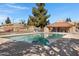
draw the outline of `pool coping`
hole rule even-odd
[[[15,33],[13,34],[12,32],[12,34],[0,35],[0,38],[5,37],[14,36],[18,35],[16,36],[23,35],[34,34],[39,34],[43,33],[48,34],[69,34],[67,33],[62,33],[56,32],[58,33],[54,32],[48,32],[50,33],[41,32],[35,32],[33,33],[18,33],[20,34]]]
[[[24,35],[33,34],[38,34],[42,33],[49,34],[63,34],[65,35],[61,38],[68,38],[72,39],[69,37],[63,37],[66,35],[76,34],[79,35],[78,33],[70,33],[58,32],[51,32],[47,33],[43,32],[32,32],[30,33],[20,33],[16,34],[18,33],[13,33],[4,35],[0,35],[0,38],[4,38],[7,39],[4,37],[16,36]],[[78,37],[74,38],[76,37],[71,37],[74,39],[79,39]]]

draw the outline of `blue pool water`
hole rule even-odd
[[[47,45],[49,43],[48,39],[53,39],[62,38],[63,35],[59,34],[49,34],[45,39],[44,34],[45,33],[40,33],[42,34],[30,34],[26,35],[14,36],[6,37],[9,39],[15,41],[25,41],[29,43],[31,43],[35,42],[33,43],[37,42],[41,44]]]

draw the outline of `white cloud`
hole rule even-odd
[[[28,10],[29,8],[28,7],[17,6],[15,4],[3,4],[2,7],[0,8],[0,24],[3,22],[4,23],[7,17],[10,17],[10,18],[13,21],[13,16],[11,14],[17,13],[16,12],[21,12],[23,10],[27,9]],[[15,22],[18,22],[19,21],[19,19],[15,19],[15,18],[14,19],[15,19]],[[20,19],[23,19],[20,17]],[[14,16],[15,16],[15,15]],[[11,16],[11,17],[10,16]]]
[[[20,12],[18,11],[23,10],[28,9],[26,10],[30,9],[28,7],[16,6],[16,4],[2,4],[1,6],[0,4],[1,9],[0,7],[0,15],[4,15],[2,14],[6,15],[4,14],[10,14],[16,12]]]
[[[0,14],[11,13],[13,13],[13,10],[4,10],[0,9]]]
[[[12,8],[24,10],[22,9],[30,9],[27,7],[18,6],[11,4],[6,4],[7,6]]]

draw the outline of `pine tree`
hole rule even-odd
[[[7,19],[5,21],[6,24],[11,24],[11,21],[9,17],[7,17]]]
[[[29,18],[27,24],[27,25],[31,26],[35,26],[35,20],[33,16],[29,16]]]
[[[26,27],[26,23],[25,20],[21,20],[20,23],[21,24],[25,25],[23,26]]]
[[[66,22],[71,22],[71,19],[70,18],[66,18]]]
[[[48,19],[50,15],[47,15],[47,10],[43,7],[45,7],[45,4],[43,3],[37,3],[36,6],[38,7],[33,7],[32,12],[33,16],[29,16],[29,21],[28,19],[27,25],[34,25],[34,26],[42,28],[42,29],[48,24],[49,20]]]

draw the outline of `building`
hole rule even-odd
[[[79,32],[79,22],[74,23],[76,24],[76,31]]]
[[[25,26],[24,28],[24,24],[17,24],[17,23],[13,25],[13,31],[16,32],[25,32],[26,28]]]
[[[50,31],[57,32],[75,32],[76,28],[73,22],[67,22],[63,21],[59,21],[52,24],[46,26],[48,27]]]
[[[1,32],[3,30],[5,32],[25,32],[26,30],[26,26],[25,28],[23,24],[6,24],[0,27]]]
[[[6,32],[14,31],[13,30],[13,24],[4,24],[6,25],[2,25],[3,30]]]

